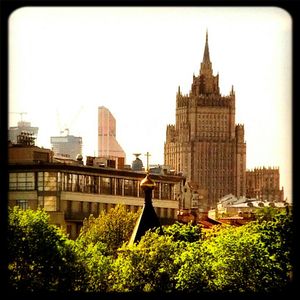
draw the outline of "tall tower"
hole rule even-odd
[[[246,149],[246,144],[244,140],[244,126],[240,124],[235,125],[235,94],[233,86],[228,96],[224,96],[220,94],[219,85],[219,75],[214,76],[210,57],[208,39],[208,34],[206,31],[206,37],[203,57],[198,76],[193,75],[193,79],[189,94],[182,94],[179,85],[176,97],[176,121],[175,125],[168,125],[166,132],[166,141],[164,145],[164,163],[171,166],[178,172],[182,172],[186,177],[188,182],[192,183],[200,189],[207,191],[208,203],[209,207],[214,208],[218,200],[225,195],[231,193],[238,197],[245,195]]]
[[[122,148],[117,141],[116,136],[116,121],[114,117],[106,107],[102,106],[98,108],[98,157],[115,158],[123,158],[125,161],[125,153]]]

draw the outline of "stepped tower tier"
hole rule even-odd
[[[200,68],[199,75],[197,76],[193,75],[193,82],[191,88],[190,96],[209,95],[213,94],[214,95],[220,95],[219,88],[219,75],[213,76],[213,73],[212,64],[210,60],[208,40],[208,32],[206,32],[206,39],[204,51],[203,58]]]

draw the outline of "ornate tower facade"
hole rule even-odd
[[[206,39],[203,58],[198,76],[193,75],[193,80],[189,94],[183,94],[178,86],[176,98],[176,121],[175,125],[168,125],[166,131],[166,141],[164,145],[164,164],[172,166],[177,172],[181,172],[186,176],[187,181],[197,185],[198,188],[207,191],[208,205],[211,208],[215,207],[219,199],[225,195],[231,193],[238,197],[246,195],[246,144],[244,138],[244,126],[240,124],[235,125],[235,94],[233,86],[228,96],[224,96],[220,94],[219,85],[219,75],[214,76],[209,54],[208,35],[206,31]]]

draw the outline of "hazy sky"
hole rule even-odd
[[[193,74],[198,75],[203,55],[206,29],[208,30],[210,55],[214,73],[219,73],[220,94],[228,95],[233,84],[236,92],[236,123],[245,124],[245,138],[247,145],[247,169],[264,166],[279,167],[282,185],[286,196],[291,200],[291,83],[291,43],[292,21],[288,13],[275,7],[96,7],[56,7],[27,7],[15,11],[9,18],[9,112],[26,112],[22,119],[39,128],[37,145],[50,148],[50,136],[58,136],[63,128],[69,128],[71,135],[83,137],[83,155],[97,155],[97,107],[106,106],[117,120],[117,139],[126,153],[126,163],[131,164],[134,159],[133,153],[151,153],[150,164],[163,164],[164,144],[167,124],[175,124],[176,93],[179,85],[183,94],[189,93]],[[16,126],[21,117],[17,114],[9,114],[9,126]],[[146,157],[142,154],[141,158],[146,165]]]

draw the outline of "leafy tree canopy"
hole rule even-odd
[[[40,209],[34,211],[30,209],[22,210],[16,206],[13,209],[9,208],[8,229],[8,261],[9,283],[11,289],[18,291],[33,291],[46,290],[61,291],[76,290],[82,283],[83,268],[77,263],[77,259],[74,251],[74,245],[73,241],[69,240],[63,232],[58,227],[49,224],[49,215],[44,211]]]
[[[101,246],[105,254],[115,254],[117,249],[122,246],[123,243],[129,240],[140,212],[139,210],[137,213],[127,211],[125,205],[119,204],[112,208],[108,212],[102,211],[97,219],[92,215],[87,219],[84,220],[82,229],[77,239],[77,243],[81,243],[84,247],[91,243],[95,245]]]

